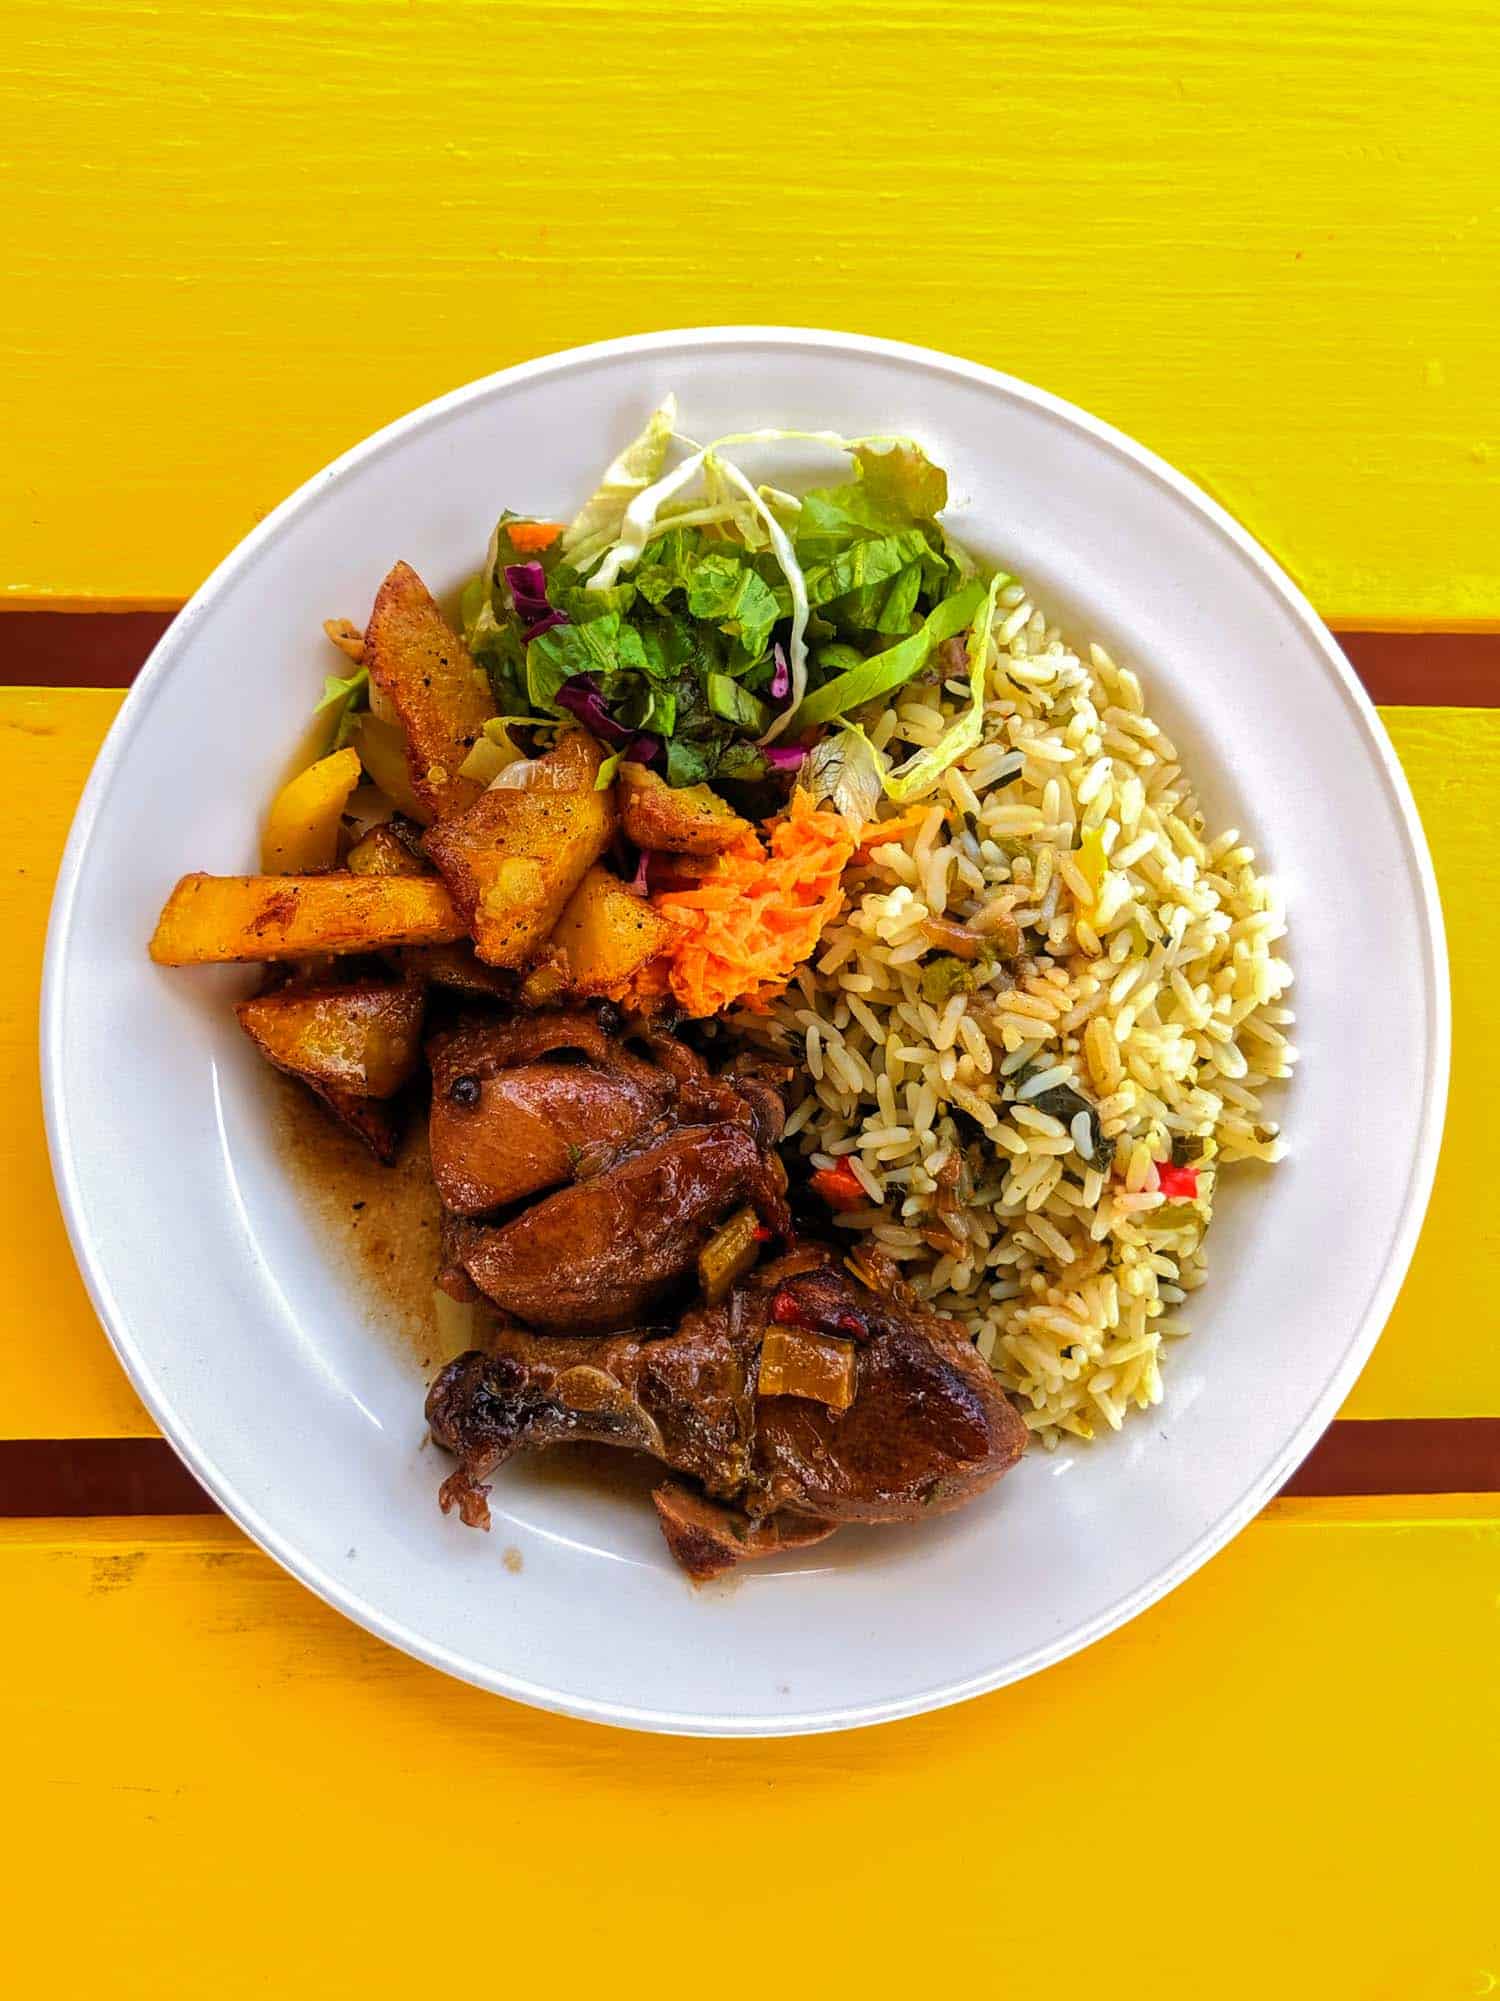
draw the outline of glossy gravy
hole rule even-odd
[[[433,1277],[438,1261],[440,1206],[429,1173],[425,1120],[414,1116],[397,1165],[386,1169],[301,1086],[292,1080],[273,1074],[275,1124],[280,1152],[310,1212],[320,1220],[334,1249],[359,1286],[373,1324],[389,1331],[426,1375],[442,1362],[434,1303]]]

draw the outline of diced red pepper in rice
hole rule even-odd
[[[1156,1163],[1159,1190],[1166,1198],[1195,1200],[1198,1192],[1198,1182],[1197,1169],[1190,1165],[1177,1167],[1169,1162]]]
[[[870,1198],[847,1160],[842,1158],[833,1167],[816,1170],[811,1177],[811,1187],[832,1209],[846,1211],[866,1206]]]

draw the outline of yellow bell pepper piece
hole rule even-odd
[[[382,719],[372,711],[361,715],[355,741],[359,757],[370,778],[403,815],[425,825],[433,817],[415,793],[412,782],[405,735],[398,725]]]
[[[261,854],[263,870],[269,874],[306,874],[332,868],[336,861],[341,817],[362,772],[359,754],[351,747],[319,759],[287,783],[274,798],[264,827]]]
[[[1089,884],[1093,895],[1093,907],[1096,909],[1107,866],[1102,829],[1090,828],[1083,835],[1076,858],[1080,872]]]

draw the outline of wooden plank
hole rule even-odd
[[[1456,1081],[1435,1194],[1414,1266],[1382,1342],[1343,1410],[1347,1417],[1500,1416],[1500,1345],[1485,1337],[1500,1276],[1500,1219],[1473,1194],[1488,1183],[1493,1134],[1500,1129],[1500,1073],[1489,1059],[1494,912],[1500,905],[1500,710],[1394,710],[1383,713],[1422,810],[1443,891],[1452,960]],[[41,1142],[34,1051],[38,964],[48,898],[72,805],[119,697],[106,691],[0,691],[0,784],[16,804],[13,867],[0,876],[0,918],[15,946],[0,965],[0,1085],[21,1110],[0,1138],[0,1167],[12,1196],[0,1216],[0,1265],[45,1337],[0,1344],[0,1433],[17,1438],[145,1436],[153,1429],[124,1383],[83,1296],[61,1229]]]
[[[938,1980],[982,1991],[1261,2001],[1267,1992],[1425,2001],[1488,1992],[1500,1962],[1491,1811],[1500,1773],[1500,1684],[1493,1671],[1500,1502],[1473,1504],[1282,1503],[1161,1607],[1046,1675],[949,1712],[836,1739],[715,1744],[629,1735],[535,1713],[440,1678],[345,1623],[219,1522],[0,1527],[0,1597],[20,1644],[4,1650],[8,1810],[3,1821],[12,1985],[55,1987],[60,1938],[72,1986],[131,1997],[262,1995],[271,1974],[292,1994],[336,1997],[403,1986],[471,1977],[476,1963],[507,1989],[553,1992],[564,1962],[569,1990],[657,1995],[665,1970],[719,1966],[728,1939],[747,1966],[837,1967],[837,1991],[906,1995]],[[84,1829],[104,1865],[89,1872],[83,1921],[75,1872],[57,1868]],[[525,1576],[500,1580],[524,1617]]]
[[[485,0],[307,0],[307,4],[8,0],[0,104],[11,171],[7,308],[0,337],[2,587],[38,600],[156,605],[181,598],[267,508],[336,452],[422,399],[503,364],[586,339],[711,319],[844,325],[952,348],[1045,384],[1134,432],[1219,494],[1345,624],[1494,623],[1500,603],[1500,506],[1493,368],[1497,310],[1500,45],[1489,0],[1159,0],[997,0],[957,15],[940,0],[848,0],[839,8],[730,0],[542,0],[525,14],[522,87]],[[919,56],[952,80],[948,88],[912,87]]]
[[[112,690],[33,691],[5,689],[0,695],[0,784],[12,802],[13,830],[0,882],[0,1046],[0,1097],[12,1110],[0,1126],[0,1266],[9,1290],[8,1338],[0,1343],[0,1427],[11,1436],[151,1434],[154,1428],[117,1363],[87,1300],[57,1208],[42,1124],[37,1049],[41,963],[53,884],[73,812],[100,743],[123,698]]]
[[[56,687],[127,687],[169,625],[173,612],[64,612],[0,603],[0,685]],[[1343,631],[1338,641],[1373,700],[1386,705],[1500,706],[1500,633],[1365,632]]]
[[[1500,1128],[1500,1070],[1490,1056],[1495,1016],[1495,913],[1500,907],[1500,711],[1398,709],[1381,711],[1415,795],[1431,851],[1443,905],[1449,952],[1452,1001],[1452,1078],[1444,1143],[1430,1206],[1412,1266],[1380,1343],[1343,1409],[1357,1417],[1487,1415],[1500,1413],[1500,1345],[1493,1338],[1495,1296],[1500,1280],[1500,1217],[1480,1193],[1490,1184],[1494,1135]]]

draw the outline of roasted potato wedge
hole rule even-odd
[[[336,864],[341,817],[361,775],[360,758],[355,750],[347,748],[322,757],[292,778],[274,797],[262,834],[261,865],[268,874],[297,875],[330,869]]]
[[[624,763],[619,768],[617,780],[623,831],[639,848],[702,856],[718,855],[750,830],[747,822],[704,783],[675,789],[642,764]]]
[[[594,783],[602,758],[600,747],[583,731],[566,734],[555,750],[537,762],[536,781],[526,787],[487,790],[466,813],[433,826],[425,842],[471,932],[479,958],[493,966],[523,969],[535,960],[579,882],[609,844],[616,822],[612,791],[596,791]]]
[[[604,757],[603,749],[587,731],[580,729],[566,729],[558,738],[553,748],[542,756],[530,761],[530,774],[525,789],[533,791],[593,789]]]
[[[434,820],[466,811],[480,795],[481,787],[459,771],[495,709],[488,680],[449,625],[422,580],[408,564],[398,561],[379,587],[365,634],[364,659],[374,685],[404,732],[412,789]]]
[[[365,876],[408,876],[428,874],[430,866],[388,823],[371,828],[350,850],[345,865],[353,873]]]
[[[174,965],[267,961],[329,953],[373,952],[399,946],[446,943],[463,938],[467,928],[443,882],[437,877],[382,877],[335,872],[316,876],[219,877],[192,873],[178,883],[164,907],[149,949],[157,964]]]
[[[360,1098],[388,1099],[412,1077],[420,1060],[423,994],[418,985],[369,980],[339,986],[268,993],[237,1004],[238,1022],[270,1062],[321,1091],[349,1092]]]
[[[671,927],[642,896],[636,895],[608,869],[597,864],[589,869],[569,900],[552,933],[550,944],[566,957],[568,989],[581,996],[614,996],[622,992],[633,975],[664,948]]]
[[[479,960],[470,942],[465,940],[454,944],[408,948],[402,955],[402,965],[409,977],[451,991],[509,999],[515,995],[518,981],[512,973],[485,964]]]

